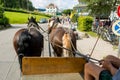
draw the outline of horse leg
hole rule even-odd
[[[62,56],[61,53],[62,53],[60,48],[56,46],[53,47],[54,52],[53,53],[55,57],[61,57]]]
[[[57,56],[57,55],[54,49],[53,52],[53,53],[56,58]]]
[[[53,51],[54,52],[52,52],[55,57],[57,57],[56,52],[56,50],[53,44],[51,44]]]
[[[56,53],[58,57],[61,57],[63,52],[62,53],[62,49],[59,47],[57,47],[57,52]]]

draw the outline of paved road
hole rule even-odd
[[[81,80],[81,75],[80,77],[79,73],[65,74],[53,74],[41,75],[37,76],[39,75],[28,77],[29,76],[24,77],[21,75],[20,74],[19,66],[17,57],[13,47],[13,42],[12,44],[13,37],[16,31],[20,29],[21,28],[25,28],[26,26],[26,24],[14,24],[16,25],[11,25],[14,27],[5,30],[1,30],[0,33],[0,80],[21,80],[21,78],[22,76],[24,80]],[[47,43],[44,45],[45,47],[44,53],[48,53],[48,49],[47,51],[48,48],[45,48],[48,46]],[[46,24],[40,24],[40,26],[41,26],[45,29],[47,27]],[[49,56],[49,54],[45,54],[44,56]],[[47,36],[46,33],[45,36]]]
[[[108,55],[112,55],[117,56],[118,50],[119,49],[114,49],[113,46],[114,45],[112,45],[108,42],[105,41],[100,38],[99,39],[93,52],[91,57],[101,60],[99,59],[103,59],[103,58]],[[98,39],[90,36],[90,38],[82,38],[82,39],[77,41],[77,46],[79,51],[80,49],[80,52],[86,55],[89,54],[91,54],[93,48],[97,40]],[[80,37],[81,36],[84,34],[82,32],[78,32]]]
[[[21,28],[25,28],[26,26],[26,24],[19,25],[15,24],[16,25],[11,25],[14,27],[5,30],[1,30],[0,33],[0,80],[20,80],[22,76],[20,76],[20,73],[19,66],[16,54],[13,48],[13,45],[12,40],[15,33],[15,32]],[[79,73],[72,73],[68,74],[48,74],[44,75],[28,76],[22,78],[25,80],[82,80],[81,75],[80,77]],[[92,57],[93,57],[97,59],[101,59],[107,55],[111,54],[116,56],[117,54],[117,50],[114,50],[112,45],[107,42],[104,41],[100,39],[98,42],[96,47],[93,53]],[[89,38],[85,38],[78,40],[77,39],[77,44],[78,50],[84,54],[90,54],[91,50],[92,50],[96,40],[98,39],[91,37]],[[47,49],[48,44],[46,43],[44,44],[45,48],[44,53],[47,53],[43,56],[49,56],[48,51],[48,47]],[[42,28],[46,29],[47,28],[46,24],[41,24],[39,25],[43,27]],[[80,35],[84,33],[81,33],[79,32],[79,36],[82,36]],[[45,34],[44,32],[44,36],[48,36]],[[45,37],[46,39],[48,38],[46,37]]]
[[[20,72],[18,68],[19,68],[18,62],[15,51],[14,50],[12,42],[13,37],[15,33],[18,29],[22,28],[22,26],[17,26],[16,24],[16,27],[14,27],[4,30],[0,31],[0,80],[20,80],[20,74],[19,76]],[[23,26],[24,28],[24,25]]]

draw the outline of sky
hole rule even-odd
[[[56,6],[60,9],[71,9],[76,5],[78,4],[78,0],[30,0],[35,8],[46,8],[46,5],[47,7],[50,3],[54,3],[56,5],[58,5]]]

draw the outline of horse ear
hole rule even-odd
[[[61,23],[59,17],[56,18],[58,19],[56,19],[58,23]]]

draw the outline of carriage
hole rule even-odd
[[[50,52],[49,57],[39,57],[43,54],[41,54],[41,50],[43,49],[43,45],[42,43],[42,47],[40,46],[37,47],[41,47],[40,52],[39,50],[40,55],[37,55],[36,52],[37,54],[36,50],[35,53],[34,52],[32,49],[33,48],[36,46],[32,46],[32,48],[30,48],[32,51],[32,53],[30,54],[34,53],[34,55],[28,55],[29,51],[25,53],[27,53],[28,54],[21,54],[21,53],[25,52],[24,51],[24,50],[19,50],[18,44],[19,40],[17,42],[15,36],[14,38],[14,46],[16,50],[16,51],[17,52],[15,53],[20,52],[20,54],[19,53],[18,53],[18,57],[20,65],[21,71],[24,76],[27,75],[35,75],[44,74],[61,73],[83,73],[84,69],[84,64],[89,60],[87,59],[91,60],[89,59],[95,60],[95,59],[88,57],[87,56],[82,54],[76,50],[76,43],[72,43],[72,47],[74,48],[68,48],[64,46],[59,45],[54,42],[54,43],[49,41],[52,41],[52,39],[48,38],[47,42],[50,43],[51,43],[51,47],[52,45],[54,51],[56,52],[53,53],[59,53],[59,54],[55,54],[58,56],[56,57],[51,57],[51,51],[48,52]],[[67,57],[69,56],[61,57],[62,55],[59,56],[60,52],[62,48],[63,50],[64,48],[63,53],[65,49],[65,52],[66,52],[70,54],[69,52],[73,52],[72,53],[73,56]],[[28,27],[27,31],[30,32],[31,30],[30,26],[33,25],[34,27],[37,26],[36,28],[39,29],[38,26],[40,25],[36,25],[36,24],[32,22],[33,23],[28,23]],[[45,43],[43,42],[43,36],[40,34],[36,34],[39,35],[42,39],[40,42]],[[60,49],[60,50],[55,51],[57,49],[53,46],[61,48]],[[27,41],[23,39],[26,37],[22,38],[23,42]],[[33,31],[31,36],[35,37],[33,35],[34,32]],[[62,35],[68,36],[66,35],[69,33],[66,33]],[[30,45],[25,43],[24,47],[25,45],[26,46]],[[25,46],[25,51],[28,49]],[[43,32],[46,32],[43,30],[42,28]],[[39,32],[37,31],[36,31],[37,33]],[[74,39],[73,42],[75,42]],[[50,46],[50,44],[49,44],[49,48]],[[55,33],[56,34],[59,32]],[[27,40],[29,39],[28,37]],[[65,28],[64,30],[66,30]],[[27,42],[29,42],[28,40]],[[35,42],[37,42],[36,40]],[[69,42],[68,40],[67,42]],[[17,45],[17,49],[16,47]],[[73,36],[74,38],[74,35]],[[38,38],[39,36],[37,37]]]

